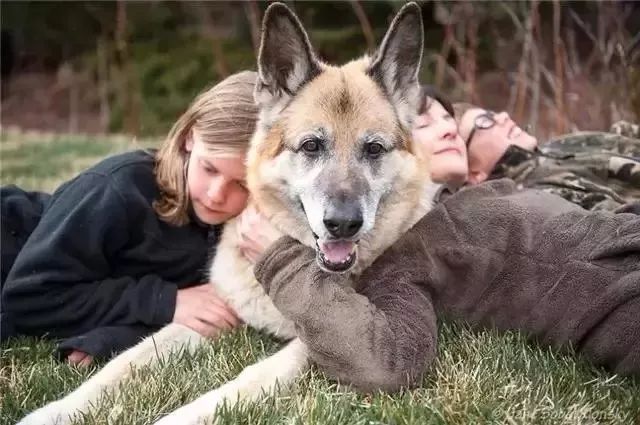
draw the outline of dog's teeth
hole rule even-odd
[[[346,264],[352,261],[354,257],[354,250],[348,255],[346,259],[340,262],[340,264]]]

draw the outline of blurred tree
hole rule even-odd
[[[62,110],[94,111],[102,129],[140,134],[163,134],[197,93],[230,73],[243,69],[254,69],[262,15],[268,5],[265,1],[229,2],[180,2],[171,1],[119,2],[76,1],[72,2],[3,2],[1,17],[3,44],[11,37],[15,48],[14,73],[37,72],[73,78],[75,82],[67,81],[70,92],[63,95]],[[456,99],[476,101],[492,108],[508,109],[544,131],[563,131],[575,128],[606,128],[614,118],[640,118],[638,63],[640,56],[640,7],[634,1],[604,2],[577,1],[573,2],[504,1],[484,2],[431,0],[421,2],[425,31],[425,53],[420,79],[438,85]],[[321,58],[339,64],[369,51],[378,43],[402,1],[287,1],[303,21]],[[59,73],[61,66],[74,72]]]

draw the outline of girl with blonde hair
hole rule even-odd
[[[247,201],[244,158],[258,116],[253,96],[256,73],[242,72],[229,77],[198,96],[174,125],[159,151],[133,151],[107,158],[64,184],[51,195],[28,193],[14,186],[2,187],[2,339],[17,335],[47,336],[60,339],[59,352],[72,363],[87,365],[95,357],[104,357],[123,350],[169,322],[181,323],[208,337],[238,325],[236,314],[213,292],[211,285],[204,284],[206,264],[216,246],[223,223],[242,211]]]

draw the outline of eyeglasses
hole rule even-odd
[[[495,116],[496,114],[492,111],[487,111],[475,117],[474,125],[465,143],[468,148],[471,141],[477,129],[486,130],[492,128],[496,123]]]

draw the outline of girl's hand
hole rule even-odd
[[[73,350],[67,357],[67,362],[72,365],[76,366],[85,367],[89,366],[93,361],[93,356],[87,353],[77,350]]]
[[[172,321],[186,326],[206,337],[213,337],[218,335],[222,332],[230,330],[240,325],[241,321],[237,316],[234,310],[225,303],[216,293],[214,287],[209,283],[178,290],[175,313]]]
[[[257,210],[253,205],[249,205],[241,214],[239,218],[238,233],[239,241],[238,246],[243,255],[251,262],[255,264],[268,247],[280,237],[281,233],[272,226],[268,219]]]

